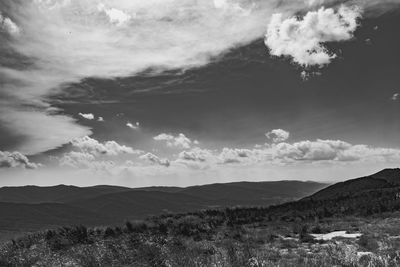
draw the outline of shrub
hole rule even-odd
[[[375,238],[371,236],[367,235],[362,235],[358,241],[358,243],[360,246],[368,251],[376,251],[379,247],[379,245]]]
[[[104,236],[105,238],[112,237],[116,236],[115,235],[115,231],[110,227],[108,227],[105,229]]]

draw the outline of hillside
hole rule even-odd
[[[56,186],[43,187],[35,186],[9,187],[4,187],[0,188],[0,202],[22,203],[31,204],[55,202],[56,203],[62,203],[74,200],[75,199],[87,197],[95,197],[99,195],[110,193],[120,192],[131,189],[130,188],[114,186],[107,186],[105,185],[89,187],[82,187],[63,185],[58,185]]]
[[[159,187],[133,188],[110,186],[79,187],[62,185],[47,187],[30,186],[16,187],[6,187],[0,188],[0,241],[2,237],[2,231],[22,232],[65,225],[98,225],[119,224],[129,219],[143,219],[148,216],[177,212],[186,212],[215,207],[223,207],[240,205],[245,206],[266,206],[301,198],[326,186],[320,183],[291,181],[282,181],[280,182],[243,182],[224,184],[215,184],[183,188],[179,187]]]
[[[349,180],[326,187],[328,188],[323,189],[312,195],[308,198],[315,200],[331,199],[334,198],[350,196],[361,193],[366,191],[397,187],[400,186],[400,169],[386,169],[372,175],[364,177]]]
[[[113,266],[232,266],[236,267],[283,266],[399,266],[400,260],[398,253],[400,246],[398,239],[400,235],[400,186],[396,185],[397,169],[383,171],[370,176],[354,179],[333,185],[301,200],[265,207],[242,207],[219,209],[206,209],[185,213],[163,214],[120,226],[94,227],[67,227],[39,232],[16,239],[0,247],[0,266]],[[132,207],[130,212],[136,213],[146,206],[145,199],[152,208],[153,213],[165,206],[176,206],[180,201],[182,209],[190,209],[202,202],[206,205],[211,198],[230,199],[238,192],[242,198],[253,186],[256,197],[263,186],[241,183],[239,189],[234,185],[211,185],[180,190],[174,193],[149,190],[129,191],[108,194],[90,199],[75,202],[75,206],[84,206],[86,210],[92,210],[98,214],[111,212],[111,216],[119,216],[118,210],[126,210],[126,204],[131,203]],[[219,196],[215,192],[222,188],[231,190]],[[200,192],[205,193],[203,199],[196,195]],[[60,204],[38,204],[42,205],[62,205]],[[294,186],[290,196],[296,191]],[[338,194],[339,190],[343,190],[344,194]],[[192,196],[187,195],[193,190]]]
[[[111,217],[98,213],[96,213],[77,207],[70,206],[65,204],[53,203],[30,204],[18,203],[8,203],[0,202],[0,238],[1,236],[1,231],[16,231],[21,230],[29,231],[50,228],[65,225],[72,225],[83,224],[91,226],[101,224],[110,224],[114,222]]]

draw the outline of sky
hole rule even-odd
[[[325,182],[334,182],[371,174],[385,168],[400,167],[400,50],[400,0],[355,0],[351,1],[317,0],[189,0],[185,1],[171,0],[6,0],[0,2],[0,186],[69,184],[81,186],[104,184],[131,186],[171,185],[178,186],[236,181],[309,180]]]

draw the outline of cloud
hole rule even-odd
[[[398,101],[396,100],[400,99],[400,93],[397,93],[393,94],[394,95],[390,98],[394,101]]]
[[[358,20],[361,16],[360,8],[354,7],[347,7],[342,5],[336,12],[333,8],[321,8],[317,11],[309,11],[301,20],[295,17],[285,18],[283,14],[279,13],[273,15],[269,24],[265,38],[265,43],[273,56],[288,56],[292,58],[293,62],[305,67],[317,65],[322,66],[330,63],[337,55],[330,51],[322,44],[328,42],[336,42],[350,40],[358,25]]]
[[[141,123],[137,122],[134,124],[133,124],[129,122],[127,122],[126,126],[130,128],[135,130],[139,129],[140,125],[140,124]]]
[[[78,151],[73,150],[63,154],[62,156],[58,158],[59,165],[74,168],[89,168],[95,170],[102,170],[109,171],[118,165],[116,162],[110,160],[111,157],[119,162],[124,155],[137,156],[144,152],[140,150],[136,150],[131,147],[120,144],[114,141],[99,142],[98,140],[86,136],[81,138],[77,138],[71,141],[73,149],[77,149]]]
[[[93,114],[91,113],[83,114],[85,113],[79,113],[79,117],[80,116],[88,120],[93,120],[95,118]]]
[[[122,154],[139,154],[143,151],[133,149],[132,147],[124,146],[126,145],[121,145],[114,141],[107,141],[102,143],[92,138],[87,136],[75,139],[70,142],[75,147],[80,149],[81,151],[95,155],[109,155],[114,156]]]
[[[70,84],[81,82],[84,78],[95,78],[110,79],[117,77],[130,77],[149,69],[156,73],[164,70],[177,69],[185,69],[202,66],[229,50],[256,40],[265,34],[265,24],[274,12],[291,16],[310,7],[304,1],[218,0],[212,1],[150,0],[142,1],[120,0],[83,0],[79,1],[63,0],[43,0],[25,1],[1,0],[0,11],[8,16],[1,15],[0,28],[3,48],[15,55],[9,59],[12,64],[0,66],[1,85],[0,98],[0,125],[17,137],[24,135],[24,144],[15,144],[16,149],[22,148],[29,153],[38,153],[67,144],[71,139],[91,134],[89,129],[69,117],[59,113],[48,113],[50,95],[55,95]],[[376,10],[388,10],[393,1],[359,0],[356,4]],[[31,117],[38,118],[45,118],[46,124],[42,123],[40,127],[26,125]],[[7,33],[19,32],[19,34],[1,34],[6,28]],[[327,1],[333,6],[338,1]],[[14,120],[11,124],[10,117]]]
[[[29,160],[26,156],[19,152],[11,152],[3,151],[5,152],[0,151],[0,168],[9,168],[22,167],[28,169],[34,169],[39,168],[40,164],[33,163],[29,161]]]
[[[101,117],[98,117],[97,121],[100,122],[104,122],[104,118],[100,116]]]
[[[59,160],[61,166],[67,166],[77,168],[81,166],[81,165],[88,166],[92,164],[95,160],[95,156],[94,155],[90,153],[84,152],[70,151],[72,152],[65,153]]]
[[[339,140],[324,140],[318,139],[315,141],[302,141],[291,144],[287,143],[280,143],[272,146],[270,150],[273,158],[285,161],[308,161],[312,162],[319,161],[335,161],[339,162],[360,161],[394,161],[400,159],[400,150],[387,148],[375,148],[364,145],[355,145]]]
[[[285,141],[289,138],[290,134],[289,132],[281,129],[275,129],[271,131],[266,133],[266,137],[269,139],[270,139],[275,143],[279,143]]]
[[[96,171],[101,171],[110,172],[116,165],[114,161],[108,160],[98,160],[95,155],[85,152],[69,151],[71,152],[66,153],[61,157],[59,159],[59,165],[63,167],[69,167],[79,169],[90,169]]]
[[[170,134],[163,133],[154,137],[153,139],[157,141],[166,141],[167,146],[179,148],[186,149],[190,148],[192,144],[198,144],[198,141],[196,140],[193,141],[185,136],[184,134],[180,133],[179,135],[175,136],[174,136]]]
[[[149,161],[150,163],[159,165],[167,167],[171,166],[170,165],[170,161],[167,159],[162,159],[155,155],[151,153],[147,153],[141,156],[140,155],[140,159]]]
[[[118,9],[114,8],[106,8],[106,6],[102,3],[101,2],[98,6],[98,10],[103,12],[106,14],[109,19],[110,23],[116,24],[117,26],[121,26],[127,23],[131,20],[132,16]]]
[[[213,158],[213,155],[211,150],[198,148],[195,148],[188,151],[183,151],[178,154],[178,159],[180,160],[189,161],[200,162],[204,162]]]
[[[10,107],[8,103],[4,103],[0,100],[0,125],[8,128],[13,129],[15,136],[22,140],[15,144],[15,150],[27,155],[33,155],[48,150],[56,148],[63,144],[67,143],[71,141],[71,137],[74,138],[91,134],[91,131],[88,127],[76,125],[76,120],[68,116],[53,114],[50,109],[43,108],[40,110],[36,110],[32,108],[29,110],[17,108],[17,109]]]
[[[0,30],[2,30],[6,32],[11,35],[17,35],[20,33],[20,29],[10,18],[3,16],[1,12],[0,13]]]
[[[183,164],[191,168],[198,169],[204,169],[214,166],[227,164],[231,165],[238,164],[236,165],[256,166],[268,164],[277,165],[310,164],[325,162],[326,163],[348,163],[353,162],[388,163],[392,163],[400,161],[400,149],[372,147],[362,144],[354,145],[344,141],[338,140],[328,140],[318,139],[314,141],[306,140],[292,143],[284,142],[275,143],[271,145],[257,146],[257,148],[224,148],[220,151],[216,150],[214,151],[197,147],[180,153],[176,159],[172,163]]]

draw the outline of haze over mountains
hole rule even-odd
[[[215,208],[240,205],[245,206],[264,206],[296,200],[311,194],[328,185],[312,182],[288,181],[280,181],[278,182],[240,182],[224,184],[214,184],[182,188],[178,187],[158,187],[132,188],[112,186],[105,186],[81,187],[62,185],[47,187],[30,186],[16,187],[6,187],[0,188],[0,231],[27,231],[64,225],[78,224],[97,225],[120,224],[125,220],[142,219],[150,215],[156,215],[167,212],[185,212],[208,208]]]
[[[360,193],[365,192],[372,190],[387,189],[398,187],[400,186],[400,171],[399,167],[394,169],[385,169],[369,176],[348,180],[343,182],[337,183],[321,190],[309,197],[309,199],[318,200],[339,198],[340,197],[350,197]]]
[[[30,231],[67,225],[76,225],[81,224],[89,226],[104,225],[118,225],[127,220],[143,219],[149,216],[166,213],[189,212],[205,209],[221,208],[233,206],[267,206],[286,203],[272,208],[271,212],[286,213],[315,211],[320,209],[352,213],[358,211],[366,212],[370,209],[386,211],[394,209],[392,204],[384,207],[380,203],[392,203],[395,199],[400,187],[400,169],[386,169],[372,175],[354,179],[332,185],[313,182],[287,181],[269,182],[241,182],[222,184],[214,184],[182,188],[178,187],[156,187],[134,188],[107,186],[80,187],[61,185],[49,187],[26,186],[22,187],[0,187],[0,240],[3,233],[14,233]]]

